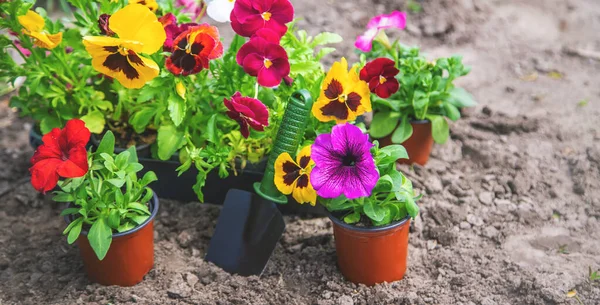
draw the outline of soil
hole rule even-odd
[[[420,202],[421,213],[414,222],[410,240],[408,270],[404,280],[367,287],[346,282],[337,269],[331,224],[327,218],[286,217],[287,228],[261,278],[231,275],[203,260],[219,213],[219,206],[162,200],[155,232],[156,265],[141,284],[131,288],[105,287],[91,283],[85,278],[77,247],[68,245],[61,233],[65,226],[59,214],[62,207],[35,193],[28,181],[28,161],[33,151],[28,147],[27,132],[31,125],[7,107],[7,101],[0,102],[0,295],[0,304],[420,304],[600,304],[600,282],[590,282],[588,270],[600,270],[600,102],[600,61],[592,58],[600,52],[600,3],[596,0],[491,0],[422,0],[423,11],[409,16],[407,30],[392,33],[410,45],[420,45],[433,57],[460,54],[474,70],[459,83],[474,94],[480,105],[464,113],[464,119],[451,124],[451,138],[446,145],[436,145],[429,163],[424,167],[401,167],[425,196]],[[353,39],[373,15],[405,8],[405,1],[392,0],[326,1],[295,1],[297,15],[306,18],[298,24],[313,34],[324,30],[342,33],[346,39],[334,56],[352,53]],[[581,303],[566,294],[574,288]]]

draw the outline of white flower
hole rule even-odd
[[[209,17],[218,22],[230,22],[230,16],[235,4],[235,0],[213,0],[208,4],[207,9],[207,13]]]

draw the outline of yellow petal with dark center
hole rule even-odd
[[[292,196],[297,202],[302,204],[307,202],[314,206],[316,205],[317,194],[310,182],[310,174],[312,170],[312,166],[305,171],[304,175],[300,176],[293,191]]]
[[[161,49],[166,38],[166,34],[162,25],[158,20],[155,14],[145,6],[140,4],[131,4],[118,11],[109,18],[109,28],[116,33],[120,39],[139,42],[143,45],[141,53],[152,54]]]
[[[138,55],[133,49],[136,48],[141,48],[140,44],[111,37],[106,37],[86,36],[83,40],[86,50],[92,55],[92,65],[95,70],[119,81],[125,88],[141,88],[146,83],[159,75],[159,68],[157,64],[151,60]]]
[[[311,145],[309,145],[302,148],[302,149],[299,153],[296,158],[297,163],[302,169],[306,169],[313,166],[311,165],[314,164],[314,163],[310,157],[311,155]]]
[[[300,167],[296,164],[292,158],[289,153],[285,152],[280,154],[276,160],[274,165],[275,169],[274,182],[278,190],[283,194],[288,195],[292,193],[296,184],[296,180],[298,179],[299,175]]]
[[[22,16],[18,16],[18,20],[21,25],[27,30],[31,32],[40,32],[44,29],[45,23],[44,19],[40,15],[35,12],[31,10],[30,10],[26,13],[27,14]]]
[[[342,58],[340,62],[334,62],[334,63],[322,83],[320,95],[313,105],[312,110],[313,115],[320,121],[325,122],[334,120],[338,123],[343,123],[355,119],[355,115],[353,118],[349,112],[345,119],[332,115],[323,114],[323,108],[332,103],[344,103],[340,99],[340,97],[347,96],[352,90],[352,85],[349,78],[348,68],[348,64],[345,58]],[[339,104],[337,108],[343,106]]]

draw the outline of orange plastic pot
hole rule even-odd
[[[401,143],[407,151],[409,159],[399,159],[398,162],[405,164],[411,164],[416,163],[422,166],[426,164],[430,156],[434,141],[433,141],[431,122],[428,120],[422,120],[420,121],[411,121],[411,125],[413,130],[411,137],[402,143]],[[393,144],[391,139],[393,135],[389,135],[379,140],[381,147]]]
[[[103,260],[99,260],[91,247],[87,238],[87,231],[83,231],[78,239],[78,244],[86,273],[90,281],[104,285],[133,286],[142,281],[144,276],[151,270],[154,264],[154,237],[153,224],[159,208],[159,201],[155,193],[149,204],[151,215],[144,223],[133,229],[125,232],[112,234],[112,242],[106,256]]]
[[[349,225],[333,215],[328,214],[333,223],[334,235],[339,269],[346,279],[354,283],[370,286],[384,282],[391,282],[401,280],[406,272],[410,217],[383,227],[363,228]]]

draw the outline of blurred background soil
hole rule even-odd
[[[343,56],[356,60],[352,42],[373,15],[410,8],[407,30],[388,33],[409,45],[418,45],[431,57],[461,54],[473,71],[459,83],[474,94],[480,105],[466,111],[462,120],[451,125],[451,141],[436,146],[427,167],[402,167],[425,197],[419,202],[422,210],[411,231],[408,273],[403,281],[369,287],[347,283],[337,269],[332,228],[327,218],[286,217],[287,229],[262,277],[232,276],[203,260],[219,213],[217,205],[162,200],[155,231],[156,266],[141,284],[130,288],[104,287],[86,280],[77,247],[68,245],[61,233],[65,226],[59,214],[63,207],[36,193],[29,183],[28,168],[32,150],[28,144],[28,132],[32,124],[8,107],[7,95],[0,100],[0,304],[371,304],[580,304],[566,293],[574,288],[583,305],[600,304],[600,281],[591,282],[588,270],[600,270],[600,34],[600,2],[596,0],[425,0],[421,1],[387,0],[293,0],[297,15],[304,18],[297,24],[312,35],[325,30],[342,34],[345,40],[328,59],[329,63]],[[222,25],[223,36],[231,38],[231,31]]]

